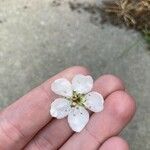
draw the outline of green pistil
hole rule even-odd
[[[68,99],[72,102],[71,106],[73,107],[78,106],[84,106],[85,98],[85,94],[81,94],[74,91],[73,92],[73,96],[70,98]]]

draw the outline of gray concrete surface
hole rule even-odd
[[[0,107],[2,108],[10,103],[11,103],[31,89],[58,72],[72,65],[83,65],[89,67],[95,77],[105,73],[112,73],[120,77],[125,83],[128,89],[136,99],[138,109],[135,117],[128,127],[124,130],[122,134],[129,142],[132,150],[150,150],[150,115],[150,52],[146,50],[146,46],[141,36],[137,33],[131,30],[121,29],[108,25],[100,26],[102,25],[97,25],[90,20],[91,15],[83,11],[82,13],[72,12],[69,7],[68,2],[70,0],[64,0],[60,1],[60,6],[53,5],[51,0],[0,0]]]

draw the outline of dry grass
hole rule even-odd
[[[102,9],[106,14],[107,15],[113,15],[119,18],[126,26],[134,28],[141,31],[142,29],[142,31],[146,29],[146,30],[150,30],[150,0],[119,0],[117,1],[103,2]]]
[[[116,1],[111,1],[103,2],[101,8],[107,17],[108,18],[107,21],[111,21],[109,22],[119,25],[117,24],[125,24],[128,28],[132,28],[137,30],[140,31],[150,46],[150,0],[114,0]],[[113,23],[111,20],[113,19]],[[115,17],[115,21],[114,19]]]

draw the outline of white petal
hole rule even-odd
[[[86,100],[84,104],[88,109],[94,112],[99,112],[103,110],[104,106],[104,100],[102,95],[98,93],[93,91],[94,92],[91,92],[85,95],[85,98]]]
[[[69,124],[73,131],[78,132],[79,132],[85,127],[89,120],[89,114],[87,110],[83,107],[79,106],[80,107],[73,107],[70,112],[68,116],[68,120]]]
[[[56,119],[61,119],[65,117],[69,114],[70,110],[71,110],[70,101],[63,98],[60,98],[56,99],[53,103],[52,101],[50,112],[51,116],[58,118]]]
[[[51,87],[52,91],[59,95],[66,97],[71,97],[73,92],[72,93],[72,88],[71,84],[68,80],[64,78],[62,78],[55,80],[51,85]]]
[[[79,93],[85,94],[91,91],[91,90],[93,86],[93,80],[91,76],[85,76],[80,74],[78,75],[77,75],[73,78],[72,83],[73,90]]]

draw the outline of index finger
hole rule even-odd
[[[44,126],[52,119],[50,115],[49,114],[49,109],[51,102],[55,99],[55,95],[53,93],[50,89],[51,81],[52,83],[55,79],[63,77],[69,79],[69,80],[76,74],[88,74],[88,70],[86,68],[82,67],[71,67],[51,78],[44,83],[38,87],[34,89],[26,95],[21,98],[13,104],[8,107],[1,113],[0,118],[0,148],[3,149],[15,149],[15,150],[23,148],[27,142],[29,142],[32,137]]]

